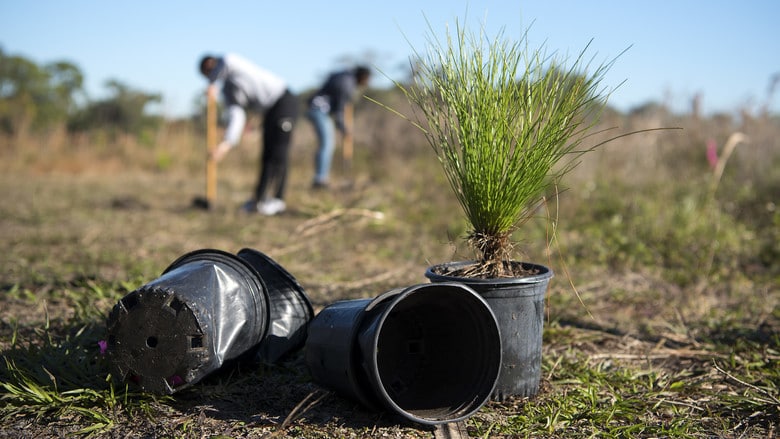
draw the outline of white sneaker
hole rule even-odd
[[[257,211],[262,214],[268,216],[272,216],[278,214],[282,212],[286,209],[286,205],[284,201],[277,198],[273,198],[262,202],[258,202],[257,207]]]

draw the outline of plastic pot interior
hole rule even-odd
[[[472,265],[474,261],[463,261],[436,265],[428,268],[426,275],[432,282],[449,282],[456,281],[467,285],[479,293],[491,307],[498,321],[502,335],[502,351],[503,363],[498,381],[491,399],[502,401],[511,396],[528,397],[538,393],[541,374],[542,344],[544,316],[544,297],[550,280],[553,276],[552,270],[542,265],[523,262],[515,262],[534,274],[522,277],[489,279],[461,277],[445,274]]]
[[[482,298],[471,289],[460,284],[424,284],[408,288],[369,311],[359,335],[362,354],[370,382],[384,405],[410,420],[425,424],[435,424],[458,421],[472,415],[489,399],[499,374],[502,351],[498,324],[490,308]]]

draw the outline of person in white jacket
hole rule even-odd
[[[286,81],[272,73],[235,54],[226,54],[222,56],[204,55],[200,63],[200,73],[209,80],[208,96],[216,97],[216,84],[222,82],[222,94],[228,117],[228,123],[223,139],[212,151],[212,158],[218,162],[239,142],[245,126],[248,111],[254,111],[263,115],[262,149],[258,181],[252,198],[243,205],[244,209],[250,212],[258,212],[265,215],[273,215],[283,212],[286,208],[284,197],[288,166],[289,150],[294,126],[298,117],[298,99],[288,88]]]

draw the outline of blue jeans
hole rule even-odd
[[[318,149],[315,158],[315,172],[314,183],[327,183],[328,181],[334,147],[334,124],[329,115],[317,108],[311,107],[308,112],[307,116],[314,126],[318,139]]]

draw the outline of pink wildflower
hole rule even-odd
[[[707,142],[707,159],[711,168],[714,170],[716,168],[718,161],[717,145],[715,139],[709,139]]]
[[[107,341],[105,340],[101,340],[97,342],[100,350],[100,354],[103,355],[106,353],[108,346]]]

